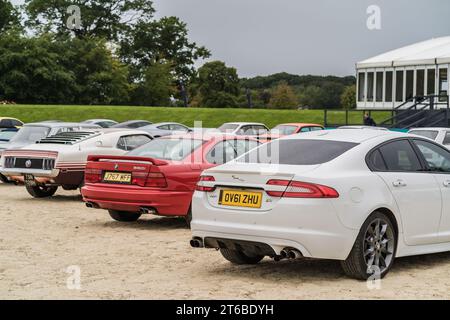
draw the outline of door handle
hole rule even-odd
[[[444,187],[450,187],[450,180],[447,180],[443,182]]]
[[[393,186],[396,187],[405,187],[408,185],[402,180],[398,180],[394,182],[393,181]]]

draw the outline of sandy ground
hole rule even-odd
[[[193,249],[189,247],[190,233],[183,220],[147,217],[136,223],[126,224],[112,221],[105,211],[88,209],[83,205],[77,192],[58,192],[54,198],[43,200],[32,199],[22,187],[0,184],[0,299],[307,299],[410,298],[429,299],[433,298],[450,299],[450,253],[398,259],[394,268],[386,279],[382,281],[380,289],[368,289],[366,283],[347,279],[342,272],[338,262],[309,260],[292,262],[288,261],[276,263],[268,259],[255,266],[234,266],[226,261],[215,250]],[[81,273],[81,290],[67,288],[68,270],[69,266],[79,266]]]

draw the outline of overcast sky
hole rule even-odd
[[[284,71],[297,74],[353,75],[356,62],[398,47],[435,37],[450,35],[450,0],[444,0],[153,0],[159,16],[176,15],[187,23],[191,40],[207,47],[212,51],[212,59],[224,60],[228,65],[236,67],[241,77],[270,74]],[[366,25],[369,15],[365,12],[370,5],[377,5],[381,10],[381,30],[369,30]],[[13,0],[16,4],[22,0]]]

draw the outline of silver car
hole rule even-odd
[[[170,135],[175,134],[181,134],[194,131],[192,129],[184,125],[178,123],[168,122],[164,122],[162,123],[158,123],[149,125],[139,128],[141,130],[145,131],[149,133],[154,137],[156,138]]]

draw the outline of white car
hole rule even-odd
[[[122,155],[134,149],[151,141],[152,137],[144,131],[128,129],[92,129],[78,132],[65,132],[44,138],[31,145],[26,146],[20,149],[12,149],[3,152],[1,161],[0,172],[16,183],[24,183],[28,192],[34,197],[38,198],[49,197],[55,194],[60,185],[66,190],[75,190],[84,184],[84,172],[87,161],[88,155]]]
[[[268,134],[270,130],[269,130],[267,126],[261,123],[243,122],[234,122],[230,123],[226,123],[219,127],[217,130],[223,133],[239,135],[252,136],[258,136]]]
[[[425,137],[433,140],[447,147],[448,148],[450,148],[450,128],[442,128],[437,127],[433,128],[419,128],[411,129],[408,133],[412,134]]]
[[[375,273],[382,277],[389,271],[396,257],[450,251],[450,151],[428,139],[407,134],[387,131],[338,129],[329,131],[319,131],[290,136],[262,146],[227,164],[207,170],[203,173],[193,197],[192,247],[218,248],[225,258],[234,263],[241,264],[255,264],[267,256],[275,259],[308,257],[340,260],[345,271],[349,276],[359,279],[366,279]]]

